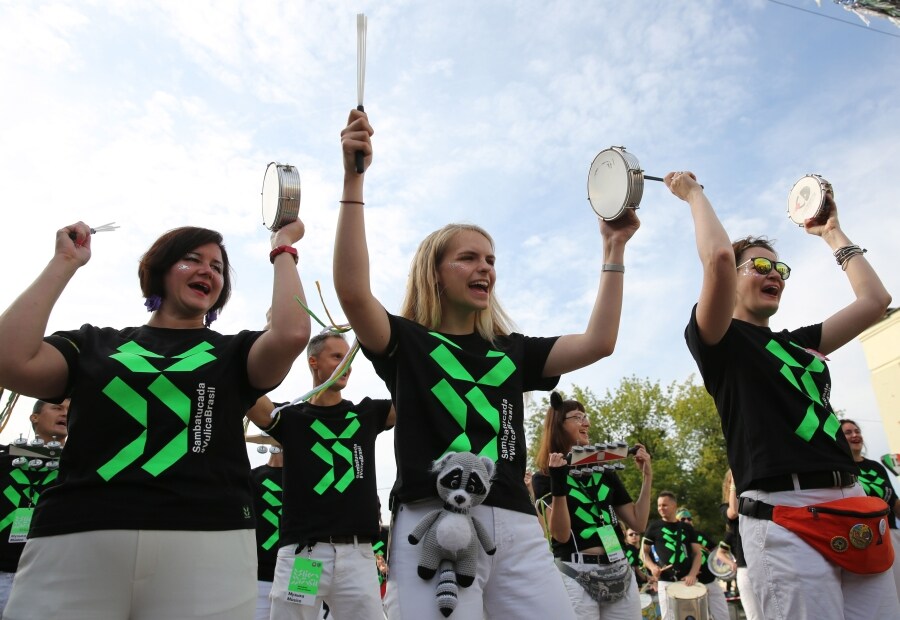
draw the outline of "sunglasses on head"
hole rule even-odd
[[[755,271],[761,275],[766,275],[774,268],[783,280],[788,280],[792,269],[785,263],[780,261],[773,261],[764,257],[754,257],[737,266],[738,270],[749,264]]]

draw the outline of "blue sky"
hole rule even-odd
[[[162,231],[184,224],[203,225],[223,231],[237,274],[235,294],[216,326],[223,333],[262,326],[270,294],[267,232],[261,224],[259,193],[266,164],[274,160],[297,165],[302,181],[301,213],[308,234],[300,244],[301,274],[308,292],[321,280],[331,312],[341,314],[331,288],[331,258],[341,179],[339,133],[356,98],[356,19],[358,11],[369,15],[365,105],[377,133],[366,195],[374,291],[390,311],[398,309],[412,252],[422,236],[449,221],[477,222],[496,236],[499,297],[524,333],[550,335],[583,329],[599,278],[600,236],[586,197],[586,176],[594,155],[612,145],[625,145],[653,176],[686,169],[696,172],[731,236],[769,234],[794,270],[773,328],[793,327],[821,320],[851,300],[850,287],[824,243],[791,224],[785,213],[788,190],[799,177],[815,171],[834,183],[843,228],[862,247],[894,295],[900,295],[897,261],[897,163],[900,159],[900,40],[761,0],[491,2],[128,2],[0,2],[0,201],[7,234],[0,251],[5,276],[0,305],[6,307],[52,256],[54,230],[80,219],[95,225],[115,220],[122,228],[93,239],[93,259],[75,278],[51,315],[50,330],[73,328],[85,322],[121,327],[146,321],[136,277],[137,258]],[[696,371],[681,336],[700,283],[689,210],[660,184],[648,182],[639,213],[643,226],[628,248],[624,315],[618,348],[611,358],[563,378],[563,389],[576,382],[601,394],[628,375],[680,382]],[[887,452],[862,348],[856,341],[832,356],[833,404],[861,422],[872,456]],[[365,361],[359,361],[346,394],[353,399],[387,394]],[[310,379],[302,361],[273,396],[286,400],[307,391]],[[827,1],[789,0],[792,5],[856,24],[859,19]],[[390,433],[379,439],[379,487],[393,481]],[[26,429],[25,400],[1,440],[8,441]],[[900,30],[877,18],[871,26],[898,35]]]

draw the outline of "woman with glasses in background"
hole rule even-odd
[[[539,471],[532,477],[532,483],[545,524],[551,536],[551,547],[578,620],[639,618],[641,614],[641,604],[636,581],[625,553],[625,543],[620,520],[633,530],[644,531],[649,514],[652,471],[650,456],[640,444],[634,458],[643,478],[641,491],[635,503],[615,472],[599,467],[599,471],[568,465],[566,455],[576,446],[589,444],[589,420],[582,404],[575,400],[565,400],[553,391],[545,420],[539,450],[535,460]]]
[[[672,193],[689,204],[695,227],[697,249],[703,268],[702,287],[684,336],[720,415],[740,505],[740,528],[750,578],[765,618],[900,618],[900,610],[891,573],[859,574],[841,566],[845,558],[828,557],[848,549],[839,543],[831,549],[809,545],[813,513],[800,509],[805,516],[788,529],[774,522],[774,506],[801,507],[839,500],[842,505],[851,505],[865,492],[856,481],[857,470],[829,400],[831,389],[826,356],[844,345],[882,317],[891,298],[859,246],[854,245],[841,228],[832,194],[828,191],[823,216],[805,221],[804,229],[827,243],[854,291],[855,300],[823,322],[792,330],[772,331],[768,322],[777,311],[791,271],[765,237],[746,237],[732,243],[694,175],[689,172],[669,173],[664,180]],[[873,558],[886,548],[870,545],[864,555]]]

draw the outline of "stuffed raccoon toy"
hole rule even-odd
[[[409,535],[408,540],[413,545],[423,542],[418,569],[418,575],[428,581],[440,570],[436,595],[439,609],[446,618],[456,607],[458,596],[458,586],[467,587],[473,583],[476,571],[479,542],[489,556],[497,551],[492,537],[481,523],[469,514],[471,508],[482,503],[488,494],[495,465],[490,458],[476,456],[470,452],[448,453],[435,462],[431,470],[437,474],[437,491],[444,504],[442,509],[434,510],[425,515]]]

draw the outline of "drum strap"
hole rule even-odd
[[[845,569],[858,574],[877,574],[890,569],[893,563],[894,555],[890,536],[885,536],[887,525],[886,516],[891,509],[881,498],[864,496],[845,498],[830,502],[801,507],[775,506],[747,497],[740,497],[739,514],[753,518],[770,520],[796,534],[828,560]]]

